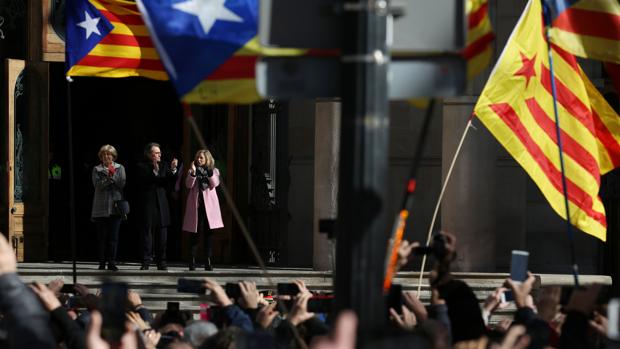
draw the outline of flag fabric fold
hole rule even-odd
[[[258,29],[258,0],[216,0],[210,1],[188,0],[169,0],[147,1],[138,0],[137,4],[149,29],[159,53],[179,96],[186,102],[201,103],[250,103],[260,100],[254,85],[254,66],[259,53],[258,45],[254,45]]]
[[[492,59],[493,52],[491,44],[495,37],[488,13],[488,0],[467,0],[467,22],[468,22],[466,46],[462,53],[463,57],[467,60],[467,77],[470,80],[483,71],[490,63]]]
[[[550,34],[553,42],[574,55],[609,62],[620,63],[620,3],[616,0],[546,0],[550,8],[553,19]]]
[[[120,0],[67,0],[66,9],[66,76],[75,76],[123,77],[140,76],[164,81],[168,78],[135,3],[130,1]]]
[[[556,213],[566,219],[558,145],[556,134],[549,63],[543,25],[542,10],[540,0],[530,0],[502,53],[474,109],[475,114],[505,148],[525,170],[537,185]],[[603,205],[598,195],[601,175],[620,165],[620,119],[592,84],[579,66],[574,56],[557,46],[552,45],[559,114],[570,212],[570,222],[579,229],[602,240],[606,239],[606,220]]]

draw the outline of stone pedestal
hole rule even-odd
[[[332,270],[335,262],[332,244],[327,238],[327,234],[319,232],[319,219],[335,219],[337,215],[338,181],[338,168],[340,140],[340,126],[341,106],[340,102],[330,101],[317,101],[316,106],[315,124],[314,163],[314,208],[313,231],[313,270]]]
[[[495,270],[496,214],[496,186],[497,174],[496,159],[497,144],[485,127],[475,120],[476,130],[471,129],[463,145],[441,205],[441,228],[456,235],[458,242],[458,253],[457,260],[454,264],[454,270],[463,271],[490,272]],[[476,97],[469,96],[445,101],[443,111],[442,178],[445,178],[461,137],[476,101]]]

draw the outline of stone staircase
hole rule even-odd
[[[170,265],[168,271],[159,271],[153,268],[147,271],[139,270],[140,265],[135,263],[126,263],[118,265],[120,270],[116,272],[98,271],[96,263],[79,262],[77,266],[78,275],[77,282],[85,285],[96,292],[104,280],[128,283],[130,289],[138,292],[141,296],[144,304],[153,312],[160,312],[166,309],[167,302],[179,302],[181,309],[189,310],[195,314],[199,311],[200,304],[205,302],[204,298],[197,295],[177,293],[176,288],[177,279],[182,277],[196,279],[208,277],[214,279],[221,284],[237,282],[243,280],[255,281],[259,290],[273,290],[268,279],[260,269],[252,267],[243,268],[227,267],[218,267],[213,271],[188,271],[185,265]],[[294,279],[303,279],[311,291],[332,292],[332,275],[330,271],[315,271],[308,269],[284,269],[272,268],[268,270],[272,283],[289,282]],[[62,279],[67,283],[72,283],[72,263],[19,263],[18,272],[24,282],[38,281],[45,283],[58,278]],[[454,273],[455,277],[467,282],[481,302],[509,276],[502,273]],[[536,274],[537,280],[535,287],[572,285],[572,275],[562,274]],[[396,276],[394,283],[401,284],[404,290],[412,291],[417,289],[419,272],[401,272]],[[598,283],[605,285],[611,285],[611,277],[602,275],[580,275],[581,284]],[[430,292],[426,277],[422,281],[421,298],[423,302],[428,303],[430,299]],[[497,322],[506,317],[510,317],[514,309],[508,308],[493,315],[491,322]]]

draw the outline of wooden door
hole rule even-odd
[[[4,152],[3,157],[6,161],[3,188],[5,198],[1,201],[6,205],[2,211],[5,216],[4,221],[4,229],[8,234],[8,238],[15,251],[19,261],[23,261],[24,253],[24,228],[24,205],[21,199],[21,177],[18,177],[16,182],[16,172],[15,163],[17,149],[18,156],[23,156],[18,153],[23,151],[23,144],[20,138],[21,130],[15,128],[15,120],[18,98],[23,97],[24,89],[24,76],[25,62],[22,60],[7,59],[5,63],[6,78],[5,79],[7,95],[5,96],[6,104],[5,117],[3,129],[4,133],[2,136],[5,140],[3,147]],[[16,170],[21,172],[21,167]],[[17,137],[17,148],[16,150],[16,139]]]

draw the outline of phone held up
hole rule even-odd
[[[528,251],[517,250],[513,250],[511,254],[510,278],[513,282],[518,283],[524,282],[527,278],[528,263],[529,255]],[[514,301],[514,297],[511,291],[506,291],[502,296],[502,302],[507,302]]]
[[[127,302],[127,293],[128,289],[127,284],[123,283],[109,282],[104,282],[102,286],[102,290],[100,308],[103,320],[101,332],[101,337],[111,343],[119,343],[122,336],[125,331],[125,305]]]

